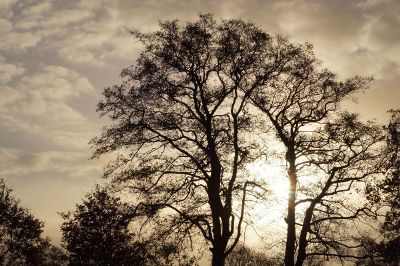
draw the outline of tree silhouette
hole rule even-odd
[[[325,246],[325,250],[311,253],[315,255],[323,255],[340,256],[328,251],[328,246],[334,247],[340,245],[337,240],[327,241],[327,228],[332,228],[331,224],[323,229],[318,221],[331,222],[358,217],[365,209],[355,209],[350,216],[348,208],[343,206],[336,211],[333,205],[344,203],[338,199],[332,200],[336,195],[350,190],[352,186],[359,181],[363,182],[369,175],[376,173],[376,169],[366,167],[376,155],[370,154],[371,148],[381,140],[379,133],[375,134],[376,126],[362,125],[350,115],[344,116],[334,124],[328,122],[338,116],[339,105],[343,99],[366,87],[370,79],[366,78],[355,77],[344,82],[340,82],[332,72],[320,68],[320,63],[314,56],[311,45],[290,45],[287,40],[283,39],[279,42],[285,44],[277,47],[290,47],[289,52],[284,53],[286,61],[285,66],[280,74],[276,76],[267,84],[256,89],[251,96],[252,102],[270,121],[279,141],[284,145],[285,151],[284,157],[287,162],[288,179],[290,184],[288,200],[286,221],[288,226],[287,232],[285,258],[285,265],[295,265],[295,255],[297,250],[297,260],[296,265],[302,265],[306,256],[306,248],[310,241]],[[315,172],[324,177],[319,181],[319,186],[308,190],[304,184],[302,174]],[[302,222],[296,216],[296,210],[300,204],[309,204],[305,213],[301,215]],[[363,174],[354,178],[343,176],[357,171],[362,169]],[[315,240],[307,239],[310,233],[315,236]],[[296,232],[296,226],[300,227],[300,236]],[[285,52],[289,48],[280,48]],[[303,193],[304,200],[299,196]],[[357,136],[356,131],[362,135]],[[315,227],[313,232],[311,225]],[[296,248],[296,240],[299,244]],[[369,133],[364,134],[363,130]]]
[[[20,206],[20,203],[13,197],[12,192],[5,184],[3,179],[0,179],[0,265],[42,265],[44,260],[46,248],[50,245],[47,240],[41,237],[43,223],[37,219],[24,208]]]
[[[379,127],[370,123],[364,123],[358,120],[355,114],[343,113],[335,120],[325,123],[323,129],[312,136],[311,141],[313,147],[309,147],[305,153],[307,158],[306,163],[317,166],[319,170],[318,174],[319,178],[316,184],[300,189],[303,198],[296,201],[296,205],[308,203],[300,227],[300,231],[296,265],[303,265],[307,257],[320,256],[327,258],[334,257],[341,259],[358,259],[357,252],[363,245],[354,238],[356,227],[347,228],[358,220],[376,216],[375,212],[363,198],[363,194],[356,191],[365,188],[365,183],[370,180],[376,175],[383,171],[380,164],[381,153],[379,148],[382,144],[383,134]],[[349,235],[344,233],[344,229],[355,232]]]
[[[380,239],[375,240],[370,235],[363,238],[367,251],[359,251],[368,258],[359,262],[360,265],[398,265],[400,262],[400,110],[390,110],[391,118],[388,124],[385,128],[386,138],[386,146],[383,154],[385,175],[384,178],[379,180],[377,184],[367,186],[366,192],[371,202],[377,206],[386,208],[385,219],[381,227],[381,234]]]
[[[111,177],[114,183],[130,189],[140,202],[137,211],[154,215],[163,213],[164,224],[169,224],[171,234],[175,232],[188,237],[197,232],[211,245],[212,265],[223,265],[225,257],[232,251],[240,238],[247,201],[266,192],[256,180],[250,179],[244,173],[245,165],[259,155],[251,137],[261,131],[257,126],[258,121],[253,114],[248,99],[253,91],[280,73],[285,65],[286,54],[293,52],[293,47],[273,38],[252,24],[239,20],[216,21],[209,15],[201,15],[198,21],[181,26],[175,21],[160,23],[161,30],[148,34],[132,33],[146,46],[135,65],[121,71],[125,81],[121,84],[105,89],[104,94],[105,98],[98,106],[98,111],[103,115],[108,115],[113,124],[104,130],[102,136],[91,141],[95,148],[95,156],[120,150],[118,159],[110,163],[105,172],[105,177]]]
[[[60,266],[64,266],[69,265],[69,259],[64,249],[58,247],[53,245],[50,245],[45,249],[44,254],[44,259],[42,264],[39,265],[48,266],[56,266],[54,265]]]
[[[74,265],[114,265],[126,265],[133,264],[136,260],[136,256],[141,257],[141,253],[136,253],[131,243],[133,238],[133,234],[129,232],[128,227],[130,220],[128,215],[129,211],[128,205],[120,203],[119,199],[110,196],[106,191],[96,187],[95,191],[91,194],[80,204],[76,206],[75,212],[70,212],[61,214],[65,220],[61,227],[62,233],[62,239],[69,254],[70,263]]]
[[[237,247],[231,252],[227,258],[226,263],[227,266],[277,266],[281,265],[278,260],[269,258],[262,252],[254,250],[246,246],[242,245],[237,245]]]
[[[94,157],[109,153],[117,154],[117,159],[107,165],[104,175],[112,180],[114,186],[129,190],[138,200],[134,214],[159,221],[165,234],[177,234],[188,241],[199,236],[211,246],[212,265],[224,265],[225,258],[232,252],[240,238],[248,202],[263,198],[268,191],[262,182],[247,175],[246,166],[258,159],[268,147],[259,146],[268,136],[270,127],[284,147],[290,186],[287,210],[287,231],[285,257],[285,265],[301,265],[315,257],[322,256],[349,259],[357,257],[352,250],[360,245],[350,238],[340,238],[333,230],[359,218],[374,214],[367,205],[346,203],[345,197],[363,187],[370,177],[382,171],[378,147],[384,139],[380,128],[369,122],[360,122],[356,115],[341,112],[339,106],[344,99],[367,87],[370,78],[355,77],[342,82],[330,71],[322,69],[309,44],[297,45],[280,36],[272,37],[252,24],[239,20],[215,21],[211,15],[201,15],[199,20],[182,26],[176,21],[160,22],[161,29],[152,33],[144,34],[133,31],[133,35],[145,46],[136,64],[122,70],[123,83],[104,89],[104,99],[98,105],[99,114],[110,117],[111,125],[105,128],[101,136],[91,141],[95,149]],[[311,188],[304,185],[305,174],[311,174],[318,178]],[[304,212],[299,210],[299,206],[304,206]]]
[[[135,238],[134,230],[131,223],[134,217],[134,212],[128,203],[122,203],[118,197],[110,195],[106,189],[96,186],[95,190],[86,196],[82,203],[77,205],[75,211],[61,214],[65,221],[61,226],[63,243],[68,252],[70,265],[170,265],[172,261],[178,259],[174,256],[180,252],[174,243],[165,244],[155,239],[156,235],[151,236],[154,238],[147,238],[139,240]],[[189,258],[180,261],[182,265],[191,262]]]
[[[386,231],[390,238],[397,239],[397,246],[400,251],[400,110],[391,110],[391,120],[386,128],[387,134],[387,149],[388,159],[386,167],[387,171],[387,176],[380,185],[381,192],[383,193],[385,201],[387,202],[390,208],[386,215],[383,229]],[[396,255],[400,257],[400,252]]]

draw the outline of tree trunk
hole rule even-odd
[[[214,240],[212,250],[212,266],[225,266],[225,251],[230,237],[229,233],[230,223],[230,211],[227,213],[220,195],[221,188],[222,168],[219,156],[216,150],[216,145],[212,136],[212,125],[210,120],[207,126],[208,156],[209,155],[211,167],[211,174],[207,184],[208,192],[208,197],[213,224],[213,234]],[[230,205],[231,200],[227,202]],[[229,210],[232,208],[229,205]]]
[[[296,263],[295,266],[302,266],[306,258],[305,246],[303,247],[299,247],[299,251],[297,257]]]
[[[214,247],[212,253],[212,266],[224,266],[225,264],[224,249],[221,247]]]
[[[310,228],[310,225],[313,212],[316,203],[314,202],[313,202],[306,211],[306,213],[300,235],[299,242],[298,251],[296,263],[295,265],[298,266],[302,266],[306,258],[306,248],[308,243],[307,242],[307,235]]]
[[[295,244],[296,240],[295,209],[296,191],[297,179],[295,163],[295,159],[294,152],[287,152],[287,159],[289,163],[289,169],[288,173],[290,182],[288,204],[288,213],[286,222],[288,226],[287,229],[287,237],[285,255],[285,266],[294,266]]]

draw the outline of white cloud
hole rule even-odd
[[[25,70],[22,66],[18,65],[11,64],[7,62],[6,62],[5,58],[4,58],[0,56],[0,84],[6,84],[16,77],[17,77],[23,74]]]
[[[78,98],[84,95],[91,94],[95,95],[94,89],[87,79],[70,69],[58,66],[43,66],[37,71],[24,76],[12,87],[4,87],[3,91],[5,100],[0,101],[0,112],[2,115],[0,122],[7,130],[14,131],[23,131],[38,134],[45,136],[54,144],[63,147],[70,147],[85,148],[90,136],[93,131],[93,126],[87,119],[84,114],[69,105],[67,101],[74,98]]]
[[[24,98],[24,95],[19,91],[11,87],[5,85],[1,85],[0,83],[0,92],[1,90],[0,99],[0,115],[2,112],[2,108],[4,109],[6,105],[6,104],[13,103],[14,103],[22,98]]]
[[[29,6],[22,10],[21,15],[21,16],[25,17],[28,16],[41,15],[45,12],[50,10],[52,6],[52,3],[50,2],[43,2],[39,3]]]
[[[0,176],[11,176],[42,175],[44,179],[45,177],[50,178],[49,173],[56,173],[60,176],[73,179],[90,175],[91,172],[101,172],[103,161],[95,160],[89,160],[90,152],[61,151],[55,150],[36,152],[29,152],[24,150],[18,149],[0,148]]]
[[[1,1],[0,2],[0,17],[7,18],[12,16],[13,14],[11,7],[15,4],[17,0],[3,0]]]
[[[12,29],[12,23],[8,20],[1,18],[0,19],[0,36],[2,36],[6,33],[11,31]]]
[[[89,10],[67,9],[61,9],[56,7],[56,1],[52,2],[44,1],[37,1],[32,5],[25,3],[16,4],[15,8],[20,10],[17,15],[4,17],[0,22],[0,32],[2,35],[2,41],[0,44],[0,50],[25,52],[27,49],[35,47],[41,42],[47,43],[62,38],[68,38],[71,36],[69,30],[79,32],[79,26],[82,21],[87,20],[92,20],[95,14]],[[8,7],[10,14],[12,2]]]
[[[27,48],[30,48],[35,46],[41,41],[42,37],[31,32],[15,32],[11,31],[1,36],[2,37],[2,41],[0,43],[0,49],[4,50],[19,51],[26,51]]]
[[[43,66],[36,72],[31,75],[25,76],[23,77],[17,86],[23,91],[29,95],[38,97],[44,99],[63,100],[69,97],[76,97],[83,93],[93,93],[94,89],[88,80],[75,71],[64,67],[51,65],[52,66]]]

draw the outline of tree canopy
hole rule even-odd
[[[212,254],[212,265],[224,265],[225,259],[233,251],[240,240],[247,212],[255,202],[268,200],[270,189],[262,178],[255,178],[248,174],[247,167],[267,154],[276,144],[266,141],[272,137],[284,150],[278,157],[286,162],[287,177],[289,181],[286,224],[287,229],[284,265],[299,265],[324,258],[359,259],[358,250],[364,245],[354,237],[337,233],[337,229],[349,226],[355,230],[358,221],[375,217],[376,213],[366,200],[351,201],[352,193],[361,195],[370,179],[385,172],[382,158],[389,155],[380,148],[384,142],[384,134],[381,127],[370,121],[364,122],[355,114],[344,111],[341,107],[343,101],[366,88],[372,79],[356,76],[341,82],[333,72],[322,68],[310,44],[293,44],[286,37],[270,35],[251,23],[236,19],[216,21],[211,15],[200,15],[199,20],[182,25],[175,21],[160,21],[160,29],[150,33],[131,32],[144,48],[135,64],[122,70],[122,83],[104,89],[104,98],[98,105],[98,113],[111,119],[98,138],[93,138],[94,158],[110,152],[117,157],[107,165],[104,176],[111,179],[113,185],[132,193],[136,201],[133,211],[136,217],[143,217],[143,223],[153,219],[164,237],[175,234],[188,244],[195,239],[200,239],[209,246]],[[398,213],[391,211],[387,217],[387,226],[398,218]],[[390,147],[398,148],[400,144],[392,141]]]
[[[249,180],[243,171],[245,164],[250,162],[257,155],[247,134],[256,132],[249,108],[248,99],[252,90],[270,78],[281,66],[282,59],[276,58],[275,47],[271,37],[252,24],[239,20],[230,20],[217,23],[210,15],[202,15],[198,21],[181,27],[176,21],[162,22],[160,30],[150,34],[132,33],[144,44],[145,49],[138,59],[137,64],[121,71],[125,81],[121,84],[105,89],[103,101],[99,103],[98,110],[103,115],[107,115],[114,123],[104,130],[102,136],[91,141],[96,147],[95,156],[114,151],[120,151],[118,159],[110,164],[106,170],[105,175],[113,178],[114,182],[128,186],[137,197],[144,212],[155,214],[162,209],[169,209],[167,222],[170,232],[179,232],[185,235],[191,235],[194,227],[210,245],[213,256],[213,265],[222,265],[225,257],[233,250],[240,237],[246,201],[255,195],[248,192],[260,187],[254,180]],[[258,194],[263,193],[263,189],[257,189]]]
[[[129,232],[128,227],[130,222],[128,214],[129,207],[125,204],[120,204],[119,199],[109,195],[106,191],[96,187],[95,191],[87,196],[83,203],[76,206],[75,212],[68,212],[61,215],[65,220],[61,228],[63,235],[63,242],[69,254],[70,263],[74,265],[112,265],[113,262],[119,265],[129,265],[134,263],[140,255],[136,251],[132,245],[133,235]]]
[[[62,233],[62,239],[64,246],[68,252],[68,257],[70,265],[169,265],[175,260],[180,260],[182,265],[191,262],[189,258],[182,258],[175,256],[179,253],[179,249],[172,243],[166,244],[156,240],[156,233],[149,237],[141,236],[136,232],[140,231],[132,225],[134,218],[134,213],[130,205],[121,201],[118,197],[112,195],[104,188],[96,187],[93,192],[87,195],[81,204],[77,204],[74,212],[61,213],[64,221],[61,227]]]
[[[6,186],[3,179],[0,179],[0,265],[43,265],[45,260],[45,251],[50,245],[48,241],[41,237],[43,229],[43,222],[34,217],[28,210],[20,206],[19,201],[15,199],[12,194],[12,190]]]
[[[380,234],[378,237],[366,236],[363,240],[368,248],[367,252],[364,252],[366,259],[359,264],[372,265],[378,264],[385,265],[398,265],[400,262],[400,110],[390,110],[391,117],[389,122],[384,128],[385,132],[386,142],[382,158],[385,177],[378,179],[377,183],[368,184],[366,191],[369,199],[374,205],[382,208],[384,212],[384,220],[380,227]]]
[[[341,113],[340,106],[343,101],[355,93],[365,88],[372,79],[356,76],[343,82],[338,80],[335,74],[328,70],[321,68],[321,63],[315,56],[310,44],[294,45],[283,39],[277,56],[283,57],[285,61],[284,67],[272,78],[265,84],[258,86],[250,96],[251,102],[269,121],[278,140],[284,147],[283,159],[286,160],[289,183],[289,192],[286,222],[288,226],[286,242],[285,265],[294,265],[296,261],[295,254],[297,253],[297,265],[301,265],[308,255],[323,255],[342,256],[336,247],[334,253],[330,252],[328,246],[335,246],[339,244],[337,240],[327,239],[328,235],[321,223],[356,218],[363,208],[350,208],[342,206],[345,201],[340,199],[340,195],[349,190],[358,182],[365,182],[367,177],[379,171],[370,164],[377,155],[372,152],[374,148],[382,139],[377,126],[362,123],[356,119],[358,115]],[[321,244],[323,250],[311,252],[307,255],[306,249],[308,243]],[[304,184],[309,180],[310,175],[319,177],[312,188]],[[299,205],[308,205],[305,212],[299,216]],[[296,230],[299,226],[301,233],[297,235]],[[282,54],[281,50],[288,52]]]
[[[387,171],[387,178],[379,185],[384,198],[390,208],[385,217],[384,230],[394,238],[400,239],[400,110],[390,110],[391,118],[387,127],[386,128],[387,136],[386,140],[387,144],[387,149],[388,159],[386,167]]]

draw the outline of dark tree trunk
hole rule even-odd
[[[295,266],[302,266],[306,258],[306,248],[308,243],[307,242],[307,235],[310,228],[310,225],[313,212],[315,206],[315,202],[313,202],[306,211],[306,212],[302,228],[300,235],[299,242],[297,258]]]
[[[288,172],[290,184],[289,192],[288,205],[288,213],[286,222],[288,226],[287,231],[287,237],[285,253],[285,259],[284,261],[286,266],[294,266],[295,244],[296,240],[295,215],[295,210],[296,190],[297,180],[294,151],[287,153],[287,159],[289,163],[289,170]]]
[[[225,264],[225,258],[224,254],[225,248],[224,249],[223,245],[219,245],[217,244],[212,250],[212,266],[224,266]]]
[[[215,144],[211,132],[211,123],[209,123],[207,127],[207,136],[209,147],[209,152],[211,168],[211,174],[210,179],[208,183],[208,193],[209,203],[212,215],[213,225],[213,232],[214,240],[212,250],[212,266],[224,266],[225,258],[224,254],[225,254],[226,247],[230,236],[227,234],[229,233],[230,217],[225,215],[225,210],[221,199],[220,192],[220,188],[222,168],[219,158],[215,148]]]
[[[300,248],[299,246],[299,251],[296,262],[295,266],[302,266],[306,258],[305,246],[304,248]]]

